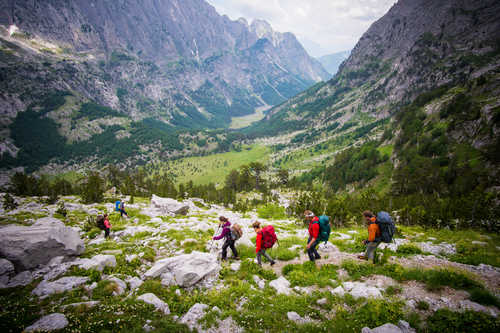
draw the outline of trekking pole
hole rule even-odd
[[[213,243],[214,241],[213,237],[215,237],[216,234],[218,234],[218,232],[220,229],[220,223],[218,227],[218,228],[214,234],[211,241],[210,244],[209,249],[210,247],[210,251],[212,251],[213,247]]]

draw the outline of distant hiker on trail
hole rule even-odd
[[[110,234],[111,225],[109,221],[109,218],[107,214],[104,214],[104,218],[105,236],[103,237],[108,238],[109,238]]]
[[[129,217],[125,210],[124,202],[122,201],[119,206],[119,210],[122,218],[123,216],[124,214],[128,219]]]
[[[261,227],[260,222],[255,221],[252,226],[257,235],[256,240],[256,256],[259,267],[262,265],[261,258],[262,254],[269,262],[272,267],[275,263],[275,262],[266,252],[267,249],[272,247],[276,240],[276,236],[274,232],[274,228],[272,226],[268,226],[264,228]]]
[[[381,241],[380,236],[381,238],[381,232],[375,216],[371,211],[364,211],[363,216],[368,226],[368,239],[363,241],[366,246],[366,250],[365,255],[358,256],[359,259],[370,260],[374,261],[375,256],[375,252],[377,248]]]
[[[227,218],[223,216],[219,216],[219,228],[222,227],[223,229],[219,236],[214,236],[212,240],[219,240],[225,237],[225,241],[222,247],[222,260],[227,260],[227,248],[230,247],[233,254],[233,258],[238,260],[239,259],[237,251],[235,245],[236,239],[233,239],[231,227],[231,224]]]
[[[319,238],[320,229],[319,218],[311,211],[307,209],[304,213],[305,218],[309,223],[308,229],[309,235],[306,248],[310,261],[315,262],[315,260],[320,259],[321,257],[316,249],[319,243]]]

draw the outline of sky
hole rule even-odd
[[[317,57],[346,50],[351,50],[364,32],[368,29],[371,24],[386,13],[397,0],[207,0],[222,15],[226,14],[233,20],[243,17],[250,22],[254,19],[263,19],[269,22],[274,30],[281,32],[293,32],[311,56]]]

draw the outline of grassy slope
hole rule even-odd
[[[170,162],[162,167],[162,173],[168,173],[174,175],[176,183],[185,183],[191,180],[196,184],[222,183],[231,170],[239,168],[243,165],[258,161],[264,163],[268,161],[270,150],[267,146],[253,146],[243,147],[241,152],[232,151],[226,153],[222,153],[205,156],[192,157],[184,158]]]

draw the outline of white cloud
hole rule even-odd
[[[232,20],[243,16],[250,22],[254,19],[264,19],[270,23],[275,30],[283,32],[290,31],[296,35],[312,56],[316,56],[351,49],[372,23],[385,14],[388,10],[397,0],[206,0],[215,7],[220,14],[227,14]]]

